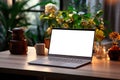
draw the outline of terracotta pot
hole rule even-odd
[[[44,40],[45,46],[48,50],[49,49],[50,41],[50,39],[49,38],[45,38]]]
[[[11,54],[22,55],[26,55],[27,53],[28,47],[27,49],[27,44],[26,39],[21,41],[15,40],[10,40],[9,48],[11,53]]]

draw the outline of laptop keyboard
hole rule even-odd
[[[48,59],[51,61],[58,61],[67,62],[76,63],[80,63],[84,61],[83,59],[69,58],[71,57],[67,58],[69,57],[49,57]]]

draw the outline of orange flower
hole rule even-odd
[[[117,32],[112,32],[109,34],[109,38],[112,39],[113,43],[114,44],[118,44],[118,40],[120,40],[120,34]]]
[[[119,40],[120,38],[120,36],[118,32],[113,32],[109,34],[110,39],[114,40],[112,39],[116,40]]]
[[[120,40],[120,34],[118,37],[118,40]]]

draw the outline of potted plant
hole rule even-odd
[[[115,60],[116,61],[120,60],[120,48],[118,44],[118,42],[120,39],[120,34],[117,32],[112,32],[109,34],[109,38],[112,39],[112,46],[109,48],[108,53],[110,60]]]
[[[29,22],[28,24],[27,19],[24,13],[24,9],[25,11],[24,7],[27,3],[29,1],[24,1],[26,0],[19,2],[17,2],[11,6],[8,5],[8,4],[1,1],[0,2],[0,21],[3,26],[4,30],[5,31],[0,33],[3,34],[5,39],[4,40],[2,44],[4,44],[5,45],[3,49],[1,50],[5,50],[9,48],[8,45],[9,47],[9,42],[11,38],[11,34],[9,33],[9,29],[11,32],[13,28],[18,27],[23,27],[29,25]],[[0,39],[2,39],[1,37]]]
[[[67,9],[69,10],[64,10],[62,11],[57,9],[56,5],[51,3],[49,3],[45,5],[45,13],[41,14],[40,16],[40,20],[45,22],[42,23],[47,24],[46,27],[47,25],[46,34],[47,32],[47,37],[50,37],[51,31],[52,28],[56,28],[56,27],[60,28],[64,28],[77,29],[96,29],[96,31],[103,32],[103,34],[104,34],[105,28],[104,27],[104,22],[102,18],[100,17],[103,15],[103,11],[101,10],[98,11],[95,16],[92,16],[90,13],[80,12],[76,10],[73,7],[69,6],[71,7]],[[103,35],[102,34],[103,38],[105,36]]]

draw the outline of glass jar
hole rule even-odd
[[[102,42],[98,42],[97,44],[96,42],[95,49],[95,57],[99,59],[106,58],[107,57],[105,45],[104,47],[101,43]]]

